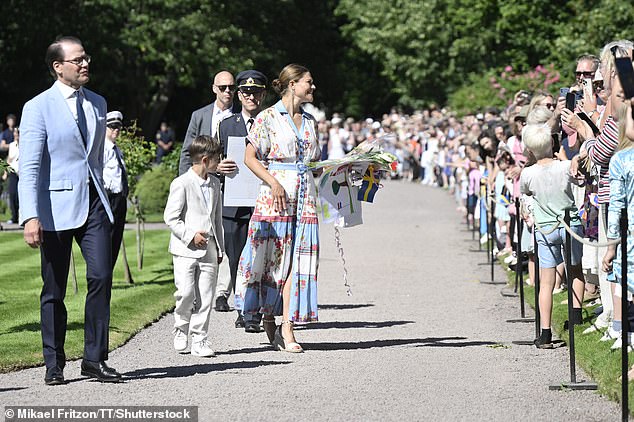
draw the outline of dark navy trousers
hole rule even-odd
[[[70,257],[73,239],[77,241],[87,265],[87,292],[85,304],[84,335],[84,359],[97,362],[108,358],[110,303],[112,282],[111,225],[104,207],[91,181],[90,190],[90,205],[87,221],[79,228],[62,231],[44,231],[43,242],[40,247],[41,257],[41,271],[43,286],[40,298],[41,306],[41,323],[44,359],[47,368],[55,366],[65,367],[65,356],[64,347],[67,324],[67,312],[64,302],[69,271]]]

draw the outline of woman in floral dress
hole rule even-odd
[[[318,221],[316,211],[316,191],[312,173],[305,165],[320,158],[320,150],[314,117],[304,111],[300,105],[312,102],[315,88],[310,72],[302,66],[291,64],[285,67],[271,85],[282,98],[275,105],[261,112],[257,117],[247,138],[245,164],[263,181],[249,227],[247,242],[240,258],[236,295],[236,305],[245,314],[264,313],[264,327],[272,344],[281,350],[297,353],[304,351],[294,338],[293,325],[295,321],[304,322],[317,321]],[[282,323],[279,328],[275,326],[274,315],[282,315]]]

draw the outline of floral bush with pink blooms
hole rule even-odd
[[[546,66],[538,65],[535,69],[525,73],[519,74],[515,72],[512,66],[508,65],[500,72],[498,76],[491,76],[489,80],[491,88],[497,91],[497,96],[508,104],[512,101],[516,92],[523,89],[530,92],[543,91],[552,93],[552,86],[560,81],[560,73],[555,69],[553,63]]]
[[[544,91],[555,95],[561,82],[560,72],[556,70],[553,64],[545,65],[539,65],[526,73],[518,73],[509,65],[500,70],[490,70],[484,74],[471,74],[465,84],[460,88],[449,95],[448,106],[459,114],[463,114],[478,110],[482,111],[489,107],[503,108],[509,105],[518,91],[523,90],[531,92]]]

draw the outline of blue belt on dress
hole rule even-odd
[[[303,162],[288,163],[280,162],[270,162],[268,168],[274,170],[296,170],[299,174],[303,174],[307,172],[308,168]]]

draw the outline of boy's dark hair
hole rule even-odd
[[[194,164],[200,163],[204,156],[211,157],[217,156],[221,154],[222,150],[220,142],[215,138],[205,135],[198,135],[192,142],[188,149],[191,159]]]

